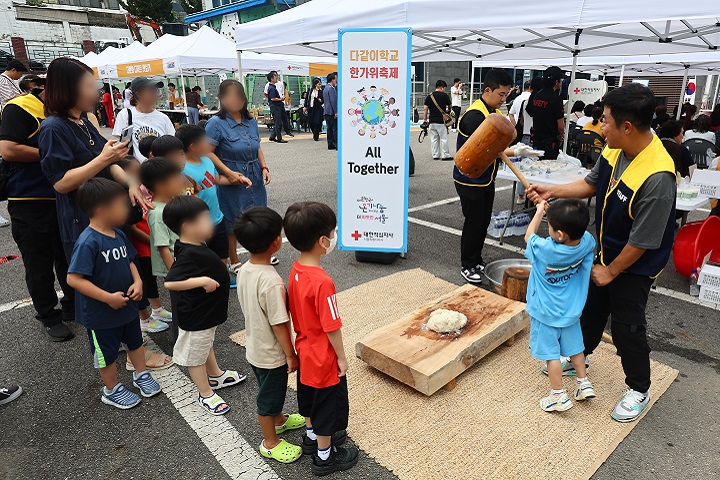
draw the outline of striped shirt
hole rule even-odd
[[[9,77],[8,77],[4,72],[0,74],[0,109],[4,107],[7,102],[17,96],[23,94],[19,87],[17,83]]]

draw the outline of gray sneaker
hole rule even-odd
[[[579,401],[596,397],[596,394],[592,385],[590,381],[586,380],[579,383],[576,381],[576,386],[574,394],[574,398]]]
[[[561,357],[561,364],[563,372],[562,375],[565,376],[577,376],[577,373],[569,358],[570,357]],[[548,375],[547,364],[543,364],[540,369],[543,374]],[[585,362],[586,370],[590,369],[589,368],[590,364],[589,356],[585,356]]]
[[[649,403],[650,396],[648,392],[644,393],[638,392],[628,388],[620,401],[616,406],[610,416],[615,420],[622,423],[631,422],[637,419],[644,411]]]

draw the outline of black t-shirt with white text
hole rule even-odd
[[[205,245],[195,245],[181,242],[177,240],[174,251],[176,259],[165,278],[169,282],[182,281],[192,278],[207,276],[217,281],[220,286],[212,292],[208,293],[203,288],[181,291],[170,291],[173,315],[180,329],[187,331],[196,331],[209,329],[224,323],[227,319],[230,281],[226,266],[215,253]]]
[[[533,117],[533,133],[535,138],[556,138],[558,135],[558,124],[557,120],[564,118],[563,102],[557,92],[551,89],[543,89],[535,94],[531,102],[528,102],[526,109],[529,115]]]
[[[439,110],[429,95],[425,100],[424,105],[428,107],[428,119],[429,123],[440,124],[444,124],[442,113],[448,113],[452,104],[450,97],[445,92],[435,91],[431,94],[443,111]]]

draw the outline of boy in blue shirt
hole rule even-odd
[[[552,389],[550,395],[539,400],[541,408],[548,412],[569,410],[574,405],[563,388],[561,356],[568,356],[577,373],[574,397],[578,401],[596,397],[591,383],[587,380],[583,341],[580,318],[586,300],[596,241],[586,230],[589,223],[589,210],[584,202],[574,199],[562,199],[549,205],[543,201],[537,205],[537,210],[525,236],[527,247],[525,255],[532,263],[527,293],[527,312],[531,316],[530,335],[530,352],[533,357],[547,362],[547,371]],[[537,234],[542,218],[546,213],[550,238],[541,238]]]
[[[145,358],[137,301],[142,300],[142,282],[138,271],[133,262],[136,252],[124,233],[118,228],[125,224],[129,211],[128,193],[121,185],[114,181],[102,178],[94,178],[83,183],[77,191],[76,200],[78,207],[90,218],[90,224],[80,235],[74,246],[66,282],[76,290],[76,321],[87,328],[95,366],[98,370],[105,386],[101,398],[102,402],[124,410],[139,404],[141,400],[137,394],[126,389],[117,379],[116,363],[120,346],[125,344],[129,357],[136,369],[133,373],[133,383],[145,397],[151,397],[160,392],[161,388],[146,369]]]
[[[211,219],[214,225],[214,232],[212,238],[207,241],[207,245],[226,265],[229,254],[228,234],[223,215],[219,205],[217,185],[231,185],[230,179],[219,174],[213,162],[207,155],[212,152],[212,148],[207,138],[205,130],[197,125],[188,125],[180,126],[176,133],[176,137],[182,142],[186,161],[183,173],[195,181],[197,185],[196,195],[208,205],[210,212]],[[236,287],[236,278],[231,278],[231,289]]]

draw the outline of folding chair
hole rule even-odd
[[[712,156],[720,156],[720,149],[713,143],[707,140],[695,138],[687,140],[682,143],[683,146],[687,147],[698,169],[707,169],[709,165],[709,161]]]
[[[577,147],[577,153],[576,157],[588,168],[592,168],[599,158],[602,152],[603,147],[597,145],[604,145],[605,141],[600,135],[592,131],[586,130],[582,130],[576,134],[575,140]]]

